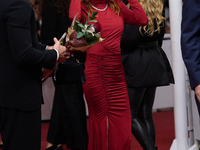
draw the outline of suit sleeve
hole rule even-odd
[[[200,24],[199,26],[200,20],[200,5],[199,0],[184,0],[182,15],[181,32],[181,46],[183,59],[187,69],[189,75],[191,87],[193,89],[198,85],[200,84]]]
[[[128,1],[130,5],[132,10],[131,10],[121,1],[119,2],[120,8],[123,14],[124,18],[125,24],[129,24],[133,25],[142,26],[146,25],[148,23],[148,19],[145,12],[140,4],[137,0],[130,0]]]
[[[32,38],[33,33],[30,33],[35,31],[31,30],[31,28],[33,28],[35,24],[35,19],[33,18],[34,14],[34,12],[31,6],[28,2],[22,1],[14,1],[8,8],[6,14],[7,32],[8,38],[10,45],[11,55],[16,62],[16,63],[20,65],[30,66],[36,66],[51,69],[55,66],[56,60],[57,55],[55,50],[40,50],[32,47]]]

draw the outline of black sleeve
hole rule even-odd
[[[140,35],[141,37],[139,30],[139,26],[137,26],[125,24],[125,26],[121,39],[121,49],[124,53],[124,51],[128,52],[132,51],[136,48],[137,48],[138,45],[140,40]]]
[[[158,43],[161,48],[162,46],[163,40],[165,32],[165,20],[161,26],[161,30],[159,36]],[[163,9],[163,11],[162,16],[165,17],[165,9]]]
[[[29,3],[24,1],[14,1],[9,7],[7,10],[6,15],[7,32],[8,38],[10,45],[11,54],[14,60],[20,65],[30,66],[35,66],[47,68],[51,69],[55,66],[57,55],[55,51],[56,50],[48,50],[50,51],[35,49],[37,48],[33,48],[32,43],[32,35],[36,34],[35,32],[34,34],[30,31],[32,31],[33,24],[35,25],[34,13],[33,9]]]

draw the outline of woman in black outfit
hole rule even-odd
[[[174,81],[173,74],[168,60],[164,52],[161,48],[164,32],[163,4],[160,0],[139,0],[148,17],[149,21],[147,25],[143,27],[129,25],[125,25],[125,29],[123,33],[121,41],[122,59],[123,64],[125,72],[127,84],[130,103],[131,108],[132,126],[132,132],[144,150],[157,150],[157,147],[155,147],[155,137],[156,139],[154,123],[152,116],[152,109],[154,101],[156,89],[157,86],[165,86],[175,82]]]
[[[77,150],[86,149],[88,142],[88,138],[86,122],[86,117],[85,104],[83,96],[82,83],[74,84],[69,84],[59,85],[54,82],[55,86],[55,93],[52,111],[50,123],[48,133],[47,140],[48,142],[46,150],[62,149],[62,144],[66,144],[67,148],[71,148],[73,150]],[[41,39],[42,43],[46,44],[51,45],[53,41],[53,37],[56,37],[58,39],[62,36],[64,32],[66,32],[71,23],[68,18],[69,0],[43,0],[41,4],[40,3],[41,9],[42,18]],[[72,59],[79,59],[79,61],[83,61],[81,54],[76,53],[73,57],[69,58],[65,63],[71,63],[75,60]]]

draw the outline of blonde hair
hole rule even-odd
[[[119,15],[120,11],[120,6],[119,8],[118,2],[117,4],[115,0],[107,0],[107,2],[109,6],[115,13]],[[81,1],[85,7],[86,7],[89,12],[89,13],[93,13],[94,11],[94,10],[91,5],[90,0],[81,0]]]
[[[166,19],[162,16],[163,6],[163,2],[162,4],[161,0],[139,0],[140,3],[146,13],[146,14],[148,18],[148,24],[144,26],[141,26],[139,29],[140,32],[143,36],[143,34],[147,34],[149,36],[153,36],[154,32],[156,32],[160,33],[161,27],[165,26],[164,25],[164,20]],[[156,21],[156,28],[154,25],[154,21]],[[143,32],[142,30],[143,28]]]

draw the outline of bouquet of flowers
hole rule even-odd
[[[72,22],[71,27],[68,28],[68,31],[67,36],[65,32],[59,40],[61,44],[66,46],[67,50],[72,52],[75,51],[79,51],[84,52],[86,51],[96,43],[98,42],[102,42],[104,39],[100,37],[100,32],[102,28],[101,24],[95,20],[96,16],[98,13],[99,12],[95,12],[90,15],[88,13],[88,21],[84,15],[85,23],[86,24],[82,24],[77,18],[78,12],[75,16]],[[57,61],[56,65],[53,70],[45,69],[43,69],[42,80],[42,81],[48,78],[52,73],[58,67],[59,63]],[[66,35],[66,40],[64,43],[64,39]]]
[[[78,19],[77,18],[78,12],[75,16],[72,22],[72,23],[71,27],[68,28],[68,32],[65,45],[68,50],[71,51],[79,51],[83,52],[87,51],[90,47],[94,45],[95,43],[103,41],[104,39],[101,38],[100,33],[100,32],[102,28],[101,24],[95,20],[96,16],[98,13],[99,12],[95,12],[90,15],[88,13],[88,21],[84,15],[85,24],[80,23]],[[91,23],[93,22],[94,24]]]

